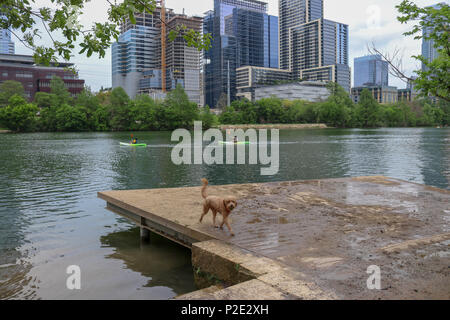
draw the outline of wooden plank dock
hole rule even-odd
[[[213,229],[211,213],[199,224],[202,205],[200,187],[99,192],[98,196],[107,202],[108,209],[129,219],[142,228],[144,237],[148,229],[191,249],[194,273],[199,290],[178,298],[185,299],[438,299],[450,299],[450,191],[379,176],[322,180],[215,186],[210,186],[209,195],[235,195],[240,202],[231,216],[231,223],[236,236],[232,238],[227,230]],[[368,268],[375,265],[381,269],[381,288],[372,290],[367,287]]]

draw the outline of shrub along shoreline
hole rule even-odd
[[[234,129],[234,130],[239,129],[244,129],[242,130],[251,129],[275,129],[286,130],[291,129],[295,130],[304,129],[322,129],[333,128],[323,124],[235,124],[231,125],[219,125],[218,128],[224,131]]]
[[[245,99],[234,101],[229,107],[223,106],[223,112],[218,116],[211,113],[208,107],[198,108],[197,104],[190,102],[184,90],[180,85],[174,90],[168,93],[166,99],[158,102],[143,94],[131,100],[122,88],[116,88],[111,91],[104,91],[94,94],[87,88],[76,98],[72,98],[60,78],[55,77],[51,81],[51,93],[38,92],[31,104],[24,99],[24,90],[20,82],[6,81],[0,85],[0,126],[14,132],[76,132],[91,131],[96,132],[119,131],[168,131],[180,128],[192,128],[194,121],[202,121],[205,129],[212,127],[236,125],[241,126],[258,125],[271,126],[271,124],[302,126],[325,124],[330,127],[345,128],[408,127],[423,126],[450,126],[450,104],[442,101],[434,103],[429,99],[424,98],[411,103],[401,102],[389,105],[379,105],[367,89],[362,92],[360,102],[356,105],[341,87],[333,83],[329,84],[330,97],[322,102],[313,103],[300,100],[293,101],[283,100],[274,97],[252,102]]]

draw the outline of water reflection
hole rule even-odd
[[[428,129],[428,131],[424,130],[422,134],[422,142],[419,148],[423,164],[421,168],[421,172],[423,176],[423,183],[427,185],[437,186],[443,188],[448,188],[450,184],[450,130],[439,129],[433,130]],[[443,139],[444,143],[440,143]]]
[[[155,234],[151,234],[151,240],[149,244],[140,243],[139,228],[132,229],[113,233],[101,237],[101,242],[103,246],[113,248],[115,252],[105,257],[111,259],[117,259],[123,261],[128,269],[132,270],[139,273],[149,280],[144,286],[149,287],[167,286],[171,288],[176,295],[186,293],[195,290],[194,280],[192,272],[190,251],[185,248],[167,240]]]

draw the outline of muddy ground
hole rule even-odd
[[[333,291],[341,299],[450,299],[450,191],[379,177],[276,183],[258,185],[242,191],[245,200],[235,214],[235,224],[247,226],[231,242],[280,261],[302,272],[306,280],[312,280],[323,289]],[[373,265],[379,266],[381,273],[381,290],[368,290],[367,285],[367,268]],[[260,241],[251,240],[255,235]]]

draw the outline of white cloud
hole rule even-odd
[[[348,24],[350,29],[350,64],[353,69],[353,58],[367,54],[366,44],[374,41],[381,50],[391,52],[397,48],[401,48],[404,53],[404,69],[410,74],[419,67],[417,63],[411,56],[421,52],[421,41],[403,36],[410,26],[401,24],[396,20],[397,12],[395,7],[402,0],[325,0],[325,18]],[[80,77],[86,80],[86,84],[97,90],[102,86],[107,87],[111,86],[111,54],[109,49],[106,56],[103,60],[95,56],[90,58],[80,55],[75,55],[73,62],[77,64],[80,73]],[[185,9],[185,13],[189,15],[202,15],[205,11],[213,9],[214,0],[196,0],[192,1],[178,0],[166,0],[166,6],[173,9],[178,13]],[[104,22],[107,18],[107,0],[94,0],[87,4],[85,12],[80,18],[83,25],[90,25],[95,22]],[[278,15],[278,0],[268,0],[270,14]],[[439,0],[414,0],[418,6],[428,6],[439,2]],[[17,53],[29,54],[29,51],[16,41],[16,49]],[[389,84],[404,88],[405,83],[391,77]],[[376,8],[379,8],[379,27],[374,29],[374,16],[377,12]],[[49,4],[50,0],[37,0],[38,5]]]

